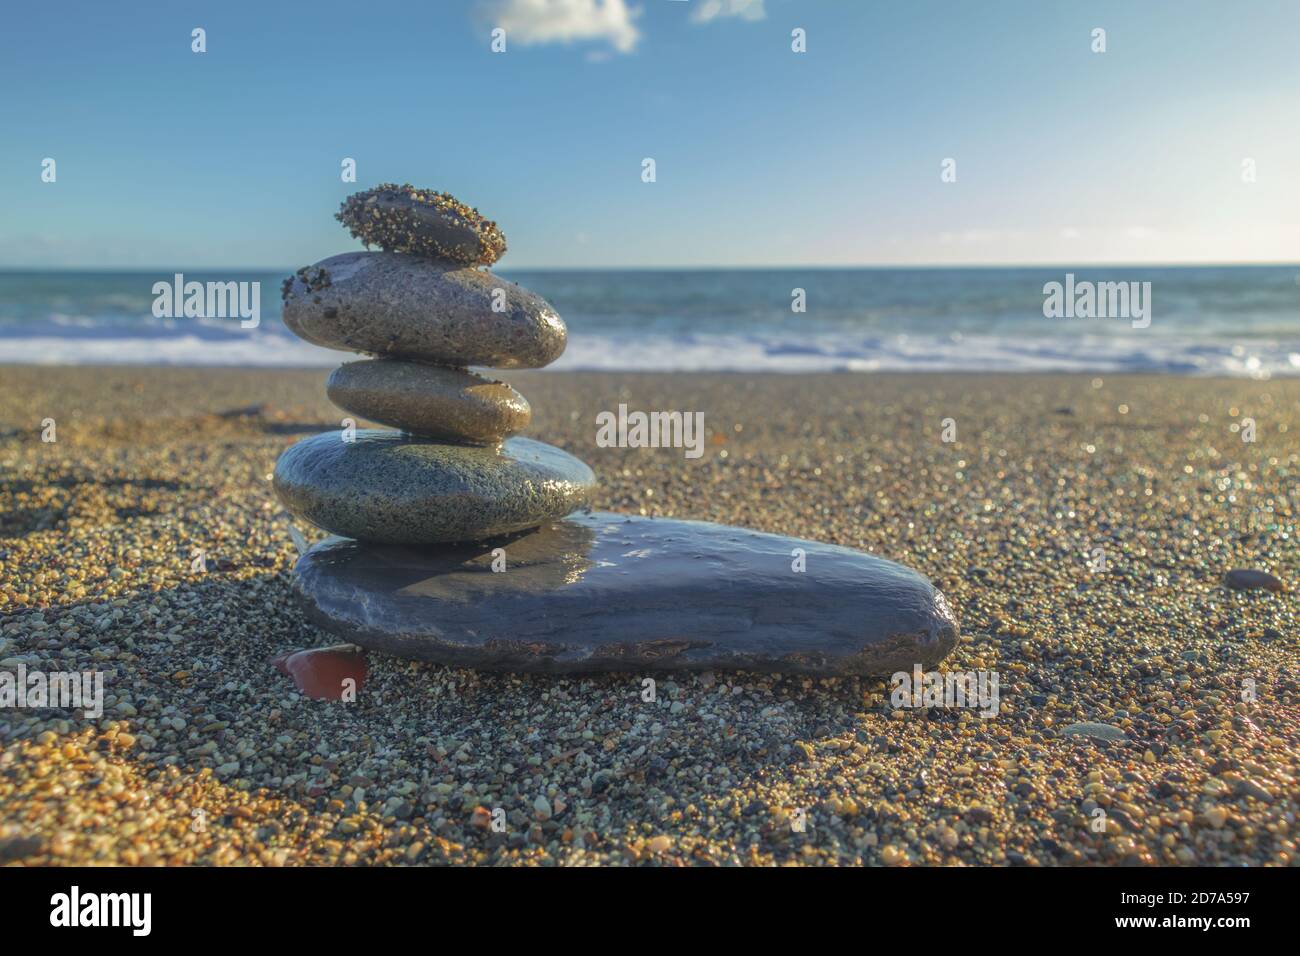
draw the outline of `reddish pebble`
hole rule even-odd
[[[295,651],[278,655],[270,661],[276,669],[293,679],[299,691],[311,699],[324,700],[355,700],[355,694],[361,690],[367,675],[367,667],[365,653],[353,645],[345,644],[331,647]]]
[[[1229,588],[1245,590],[1250,589],[1262,589],[1278,592],[1282,592],[1286,590],[1285,586],[1281,580],[1269,573],[1255,569],[1235,569],[1230,571],[1225,575],[1224,582]]]

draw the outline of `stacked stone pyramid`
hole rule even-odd
[[[311,621],[353,643],[405,657],[487,669],[555,672],[735,668],[822,674],[887,673],[936,662],[957,645],[957,626],[947,602],[928,580],[906,567],[846,548],[710,523],[584,511],[596,480],[586,464],[553,446],[512,435],[528,424],[530,406],[511,386],[471,373],[467,367],[529,368],[554,362],[566,346],[566,326],[545,300],[484,270],[506,250],[497,226],[446,194],[385,184],[347,199],[338,217],[374,251],[344,253],[300,270],[284,286],[284,322],[293,332],[314,344],[373,356],[338,368],[326,385],[330,399],[347,412],[390,426],[392,430],[333,431],[299,442],[281,454],[274,473],[275,492],[292,515],[334,533],[300,556],[292,581]]]
[[[300,442],[282,453],[274,473],[274,491],[292,515],[336,534],[369,543],[414,544],[476,541],[529,529],[585,506],[596,479],[587,465],[549,444],[511,436],[527,426],[532,412],[526,399],[509,385],[469,371],[467,367],[536,368],[556,360],[566,345],[566,326],[542,298],[479,267],[493,264],[506,250],[505,238],[495,224],[448,194],[386,184],[347,198],[337,216],[356,237],[383,250],[344,253],[299,270],[283,284],[283,321],[297,336],[324,347],[365,353],[374,357],[344,364],[332,373],[326,385],[330,400],[347,412],[396,429],[328,432]]]

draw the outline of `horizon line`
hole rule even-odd
[[[939,263],[888,264],[797,264],[707,265],[505,266],[496,263],[488,268],[501,271],[554,272],[688,272],[799,271],[934,271],[1099,269],[1258,268],[1300,267],[1300,260],[1263,261],[1132,262],[978,263],[945,264]],[[302,267],[236,266],[92,266],[0,266],[0,274],[142,274],[198,272],[281,272],[290,275]]]

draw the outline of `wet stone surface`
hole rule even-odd
[[[352,643],[405,657],[486,669],[556,672],[731,668],[825,675],[880,674],[938,662],[956,646],[959,630],[945,599],[924,577],[900,565],[851,549],[715,524],[591,512],[553,521],[529,533],[475,544],[419,548],[369,545],[334,537],[315,545],[296,565],[293,584],[312,621]],[[793,571],[795,548],[804,551],[805,572]]]

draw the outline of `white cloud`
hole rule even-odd
[[[748,21],[758,21],[766,18],[764,0],[699,0],[690,17],[692,22],[705,23],[724,17],[734,17]]]
[[[516,42],[525,45],[581,41],[607,41],[613,49],[621,53],[631,53],[641,36],[633,21],[642,11],[630,8],[624,0],[479,0],[478,11],[490,24],[505,29],[507,42]]]

